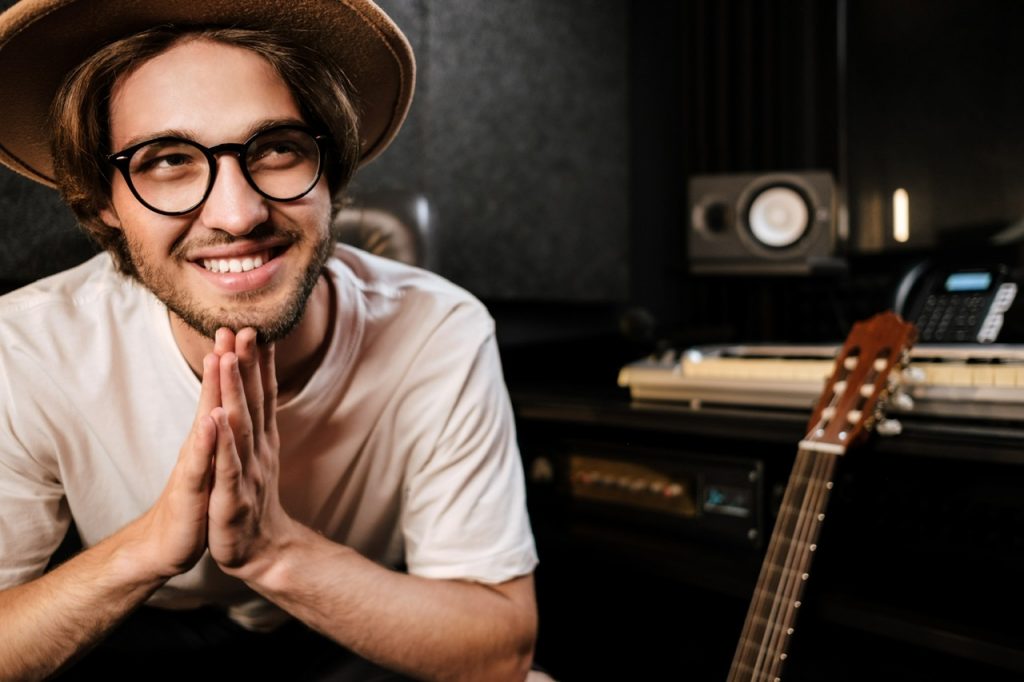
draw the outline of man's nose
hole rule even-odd
[[[218,156],[217,174],[209,195],[201,208],[199,217],[202,224],[211,229],[221,230],[237,236],[246,235],[269,218],[269,211],[266,199],[253,188],[246,179],[237,156],[232,154],[223,154]]]

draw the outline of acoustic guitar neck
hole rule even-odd
[[[883,415],[885,402],[898,383],[899,370],[906,365],[917,330],[894,313],[888,312],[855,324],[837,357],[834,368],[808,424],[808,432],[799,446],[728,677],[729,682],[780,682],[797,621],[833,485],[839,458],[853,445],[864,440]]]

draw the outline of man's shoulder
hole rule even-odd
[[[72,268],[44,277],[10,292],[0,297],[0,310],[5,311],[38,305],[50,300],[72,297],[85,286],[98,281],[111,279],[114,272],[109,256],[105,253],[100,253]]]
[[[472,293],[439,275],[428,270],[371,254],[353,247],[338,245],[333,263],[335,275],[351,280],[371,306],[378,302],[383,306],[392,301],[413,299],[418,307],[436,307],[439,311],[460,309],[487,316],[486,308]]]
[[[144,296],[143,289],[115,269],[108,254],[100,253],[80,265],[36,281],[0,297],[0,325],[9,326],[64,324],[80,319],[87,322],[95,320],[97,309],[118,310],[126,314],[131,307],[130,301]]]

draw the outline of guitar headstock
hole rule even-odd
[[[917,331],[913,324],[905,321],[890,310],[854,325],[837,356],[833,371],[815,408],[808,426],[808,432],[802,444],[841,454],[851,445],[867,436],[881,417],[889,397],[898,385],[900,373],[908,362],[910,349],[916,339]]]

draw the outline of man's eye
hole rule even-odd
[[[172,167],[182,166],[191,162],[191,158],[182,154],[176,154],[172,155],[165,155],[151,160],[148,164],[151,168]]]
[[[301,149],[297,144],[287,141],[276,141],[261,145],[250,151],[249,156],[250,161],[272,160],[278,158],[293,156],[301,153]]]
[[[140,154],[134,160],[131,172],[135,174],[174,174],[201,167],[196,153],[190,150],[172,149],[162,149]]]

